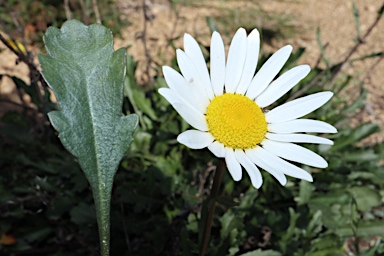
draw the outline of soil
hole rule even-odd
[[[263,27],[282,27],[283,35],[264,43],[262,47],[265,52],[274,52],[283,45],[290,44],[296,49],[301,46],[306,48],[305,55],[299,60],[299,64],[306,63],[313,67],[319,58],[320,51],[316,38],[316,29],[321,28],[321,42],[326,45],[325,53],[331,63],[338,63],[344,59],[356,42],[356,30],[353,14],[352,1],[346,0],[297,0],[225,1],[179,1],[185,3],[176,5],[176,11],[169,0],[155,0],[149,1],[135,0],[118,0],[117,4],[124,17],[132,23],[122,31],[122,38],[115,38],[115,48],[130,46],[128,52],[133,55],[139,66],[136,76],[139,82],[144,85],[151,83],[151,76],[155,74],[154,66],[158,68],[157,63],[167,64],[175,54],[175,50],[167,43],[173,38],[176,48],[182,48],[182,38],[184,33],[188,33],[195,37],[202,45],[209,45],[211,33],[207,23],[207,17],[212,17],[216,20],[220,20],[227,14],[233,15],[225,19],[232,24],[220,27],[224,30],[224,43],[228,46],[237,24],[246,23],[247,27],[253,26],[258,28]],[[351,119],[351,125],[355,126],[363,122],[370,122],[378,124],[384,130],[384,62],[382,57],[353,62],[353,65],[346,65],[342,72],[353,76],[355,83],[362,83],[368,91],[368,95],[364,109],[356,113]],[[352,59],[376,52],[384,51],[384,17],[353,55]],[[353,0],[359,12],[361,34],[364,34],[377,17],[377,13],[383,2],[382,0]],[[28,72],[24,64],[15,65],[16,57],[8,50],[3,50],[0,54],[0,74],[7,74],[16,75],[28,81]],[[21,102],[13,85],[8,80],[3,78],[0,84],[0,97],[16,102]],[[370,137],[368,142],[374,144],[384,142],[384,131]],[[350,85],[347,95],[352,101],[359,93],[358,86]],[[17,107],[10,104],[5,105],[0,102],[0,114],[6,109]],[[253,14],[250,10],[256,10]]]

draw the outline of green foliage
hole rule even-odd
[[[119,163],[132,141],[132,135],[137,125],[137,116],[133,114],[124,117],[121,113],[123,94],[123,83],[125,75],[125,49],[113,52],[113,38],[111,32],[101,25],[92,25],[88,27],[76,20],[72,20],[65,23],[61,29],[51,28],[47,30],[44,39],[48,54],[38,56],[43,70],[42,73],[45,79],[54,92],[61,107],[61,111],[53,111],[48,114],[51,124],[59,133],[59,138],[68,151],[77,158],[91,186],[95,202],[102,251],[103,255],[109,255],[109,235],[110,201],[113,179]],[[79,208],[76,212],[83,210]]]
[[[382,234],[384,171],[377,161],[383,157],[384,146],[359,147],[355,144],[378,130],[372,124],[362,124],[355,128],[349,128],[346,121],[354,111],[340,111],[339,107],[357,109],[362,108],[336,95],[332,101],[309,117],[339,124],[334,146],[310,146],[314,150],[320,152],[329,162],[329,167],[321,172],[313,168],[314,184],[290,178],[286,187],[281,187],[268,173],[262,172],[265,182],[260,190],[254,189],[246,178],[236,184],[225,171],[221,199],[222,203],[216,210],[208,255],[343,255],[345,241],[350,238],[368,239]],[[174,138],[188,126],[157,92],[157,88],[166,86],[163,77],[157,77],[154,87],[143,90],[136,82],[133,76],[136,66],[132,56],[127,56],[127,76],[124,85],[124,111],[128,113],[137,112],[140,122],[130,149],[124,158],[116,175],[111,204],[111,255],[197,255],[198,224],[200,217],[200,205],[207,192],[212,176],[212,166],[219,164],[208,150],[191,150],[177,143]],[[97,255],[98,239],[92,197],[85,180],[74,158],[63,150],[50,128],[45,126],[43,141],[30,127],[34,124],[24,115],[10,113],[3,117],[2,135],[9,150],[1,156],[2,170],[10,168],[16,172],[0,176],[2,196],[4,203],[0,206],[3,220],[0,229],[15,235],[18,241],[17,245],[3,247],[5,251],[19,251],[40,247],[60,246],[51,255],[85,255]],[[295,90],[281,100],[284,101],[313,80],[323,70],[314,70]],[[380,255],[384,249],[383,243],[378,239],[374,246],[362,255]],[[291,67],[304,51],[295,52],[286,67]],[[339,91],[344,84],[344,79],[336,83],[334,90]],[[322,88],[310,87],[303,93],[312,93]],[[24,200],[30,195],[36,195],[28,201]],[[234,197],[236,201],[228,201],[228,197]]]
[[[223,201],[214,218],[212,239],[208,255],[343,255],[344,241],[350,237],[369,239],[374,236],[381,235],[380,219],[383,213],[382,204],[384,194],[382,181],[383,167],[376,165],[383,152],[383,147],[357,147],[357,143],[378,131],[378,126],[370,124],[363,124],[356,128],[349,128],[345,122],[354,111],[362,107],[366,94],[355,102],[347,103],[345,99],[335,96],[332,101],[308,117],[339,124],[340,133],[334,136],[335,146],[310,146],[313,150],[318,151],[328,159],[330,166],[321,172],[313,168],[314,184],[292,179],[285,188],[279,186],[267,173],[263,173],[265,182],[259,192],[251,187],[246,179],[234,184],[228,174],[224,174],[224,191],[219,201]],[[136,158],[137,170],[132,175],[136,176],[143,170],[142,176],[153,175],[156,171],[155,177],[137,178],[135,180],[146,183],[144,192],[139,189],[127,192],[118,195],[131,201],[125,211],[132,210],[140,215],[148,226],[136,221],[144,229],[135,231],[130,227],[127,231],[127,237],[144,237],[142,249],[128,251],[132,255],[146,255],[147,246],[156,248],[149,253],[157,255],[195,255],[197,251],[198,221],[200,217],[199,204],[203,198],[202,193],[211,179],[210,164],[219,164],[207,150],[195,151],[176,144],[175,137],[186,128],[184,122],[166,102],[156,94],[157,88],[165,86],[163,78],[159,77],[156,85],[145,92],[131,79],[125,83],[125,93],[131,100],[125,104],[129,112],[137,108],[142,124],[137,133],[138,137],[133,144],[129,157]],[[302,94],[313,93],[323,89],[319,87],[307,87],[313,78],[323,75],[323,70],[315,70],[293,91],[284,97],[283,101],[292,96],[299,90],[304,89]],[[156,200],[162,200],[163,206],[162,212],[167,219],[155,218],[151,213],[158,211]],[[293,66],[303,53],[304,49],[299,49],[292,57],[285,68]],[[372,256],[380,253],[384,248],[379,239],[377,246],[370,249]],[[346,83],[342,80],[335,84],[334,91],[338,92],[344,89]],[[129,57],[128,72],[133,72],[135,65]],[[227,196],[235,196],[235,201],[228,202]],[[351,203],[356,201],[356,210],[352,211]],[[137,220],[134,216],[130,216],[125,222]],[[156,221],[156,228],[150,228],[152,221]],[[338,105],[349,111],[340,112]],[[154,236],[156,240],[150,240],[148,233]],[[122,187],[132,187],[128,183]],[[135,203],[134,197],[141,199]],[[172,232],[163,233],[164,229]],[[155,242],[161,238],[159,245]]]
[[[32,0],[25,0],[21,1],[15,0],[5,0],[0,2],[0,27],[2,31],[7,33],[14,38],[19,39],[23,44],[28,43],[42,43],[41,39],[49,26],[60,27],[67,20],[72,19],[76,19],[80,20],[86,24],[90,24],[98,22],[98,15],[102,24],[109,27],[115,35],[119,35],[122,27],[129,25],[128,21],[123,19],[115,5],[115,1],[111,0],[99,0],[95,1],[85,0],[68,1],[67,7],[64,0],[42,0],[38,1]],[[99,12],[96,16],[96,10]]]

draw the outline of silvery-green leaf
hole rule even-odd
[[[120,162],[132,141],[132,135],[137,125],[138,119],[136,115],[125,116],[121,113],[123,97],[123,84],[125,73],[126,52],[124,48],[114,51],[113,46],[113,39],[111,31],[100,25],[87,26],[75,20],[65,22],[61,29],[49,28],[44,37],[47,54],[39,56],[44,78],[52,89],[62,110],[50,112],[48,115],[52,125],[58,132],[62,143],[78,160],[92,188],[95,203],[97,220],[99,227],[102,255],[109,255],[109,221],[111,193],[113,178]]]

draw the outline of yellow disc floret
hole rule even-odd
[[[267,131],[267,124],[265,116],[259,106],[253,101],[244,95],[227,93],[216,97],[212,100],[207,109],[206,115],[209,131],[214,137],[218,141],[228,147],[236,149],[245,149],[254,147],[262,141]]]

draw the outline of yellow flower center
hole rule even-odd
[[[208,125],[209,131],[214,137],[218,141],[228,147],[236,149],[245,149],[254,147],[262,141],[267,131],[267,124],[265,116],[259,106],[252,100],[245,96],[237,94],[231,94],[227,93],[216,97],[212,100],[207,109],[206,118]]]

